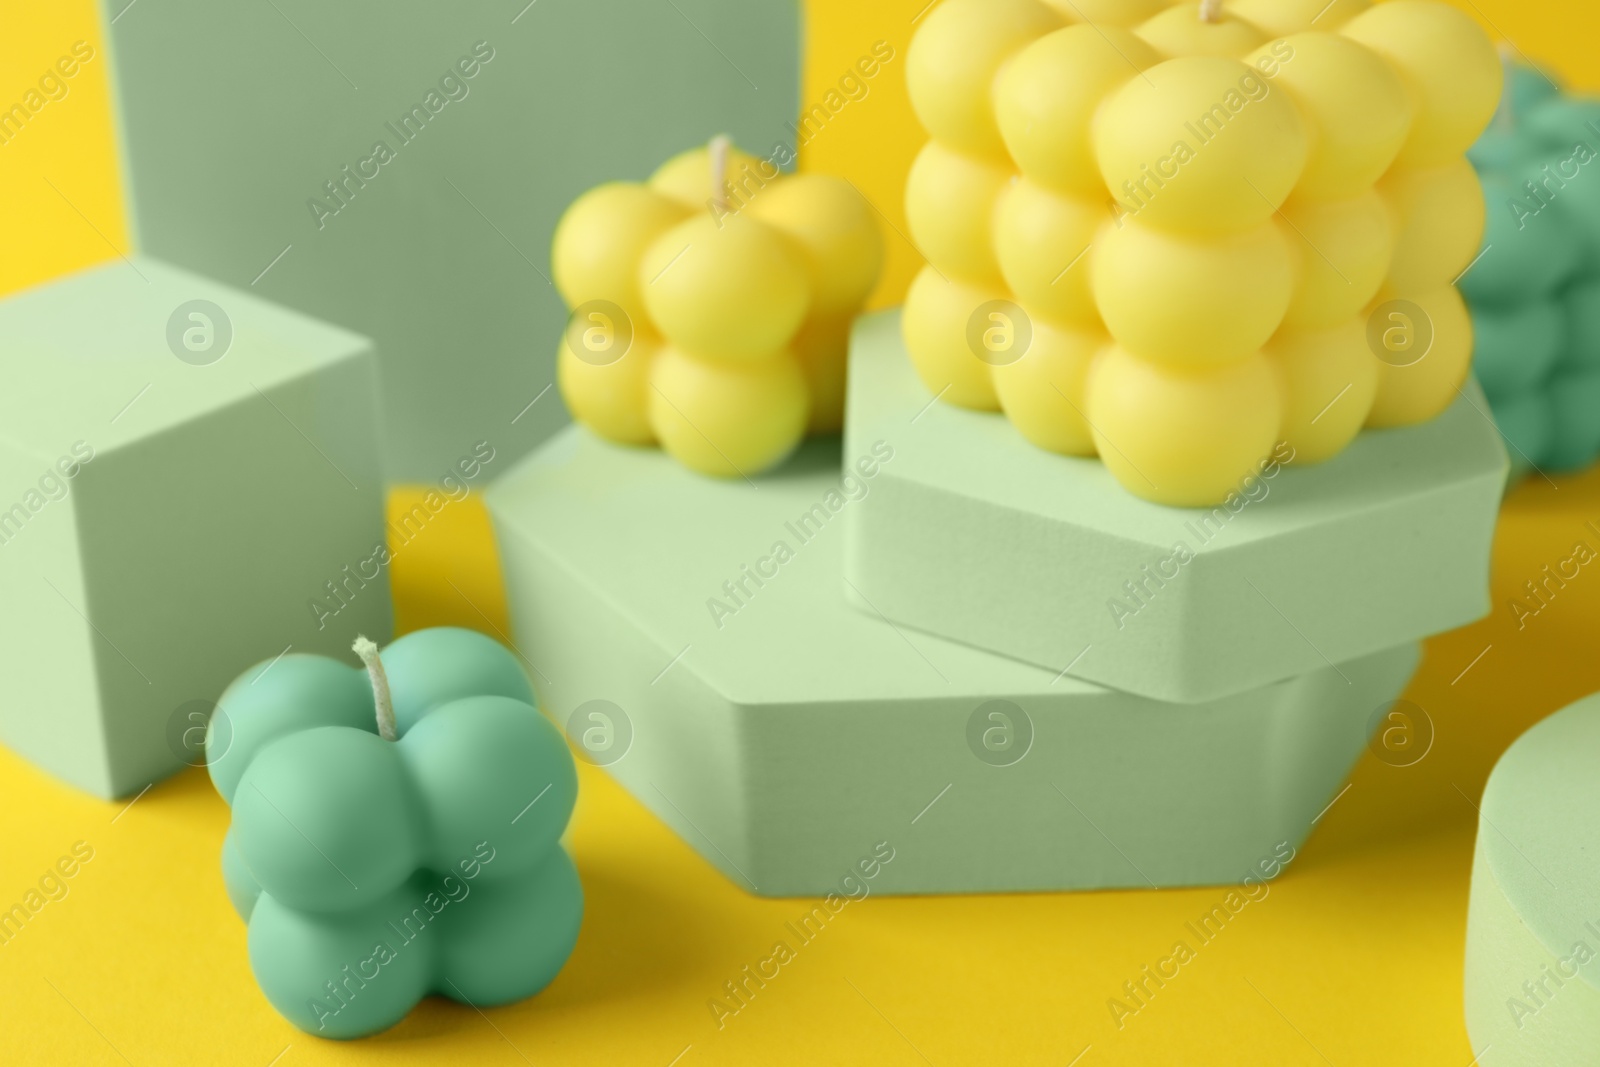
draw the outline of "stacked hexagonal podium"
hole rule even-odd
[[[1362,435],[1337,459],[1313,468],[1271,466],[1216,509],[1173,509],[1133,498],[1098,461],[1034,449],[1002,415],[933,404],[906,355],[895,310],[859,319],[853,338],[844,443],[812,440],[775,473],[749,480],[704,478],[657,451],[608,444],[578,426],[562,431],[489,490],[520,652],[531,660],[541,701],[574,742],[731,879],[763,896],[832,893],[871,867],[877,892],[1019,891],[1232,883],[1277,872],[1276,849],[1301,843],[1413,672],[1419,639],[1486,613],[1488,553],[1507,460],[1495,428],[1473,410],[1472,390],[1436,421]]]

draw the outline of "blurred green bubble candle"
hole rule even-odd
[[[1495,120],[1468,155],[1480,173],[1487,205],[1487,225],[1482,253],[1458,284],[1469,303],[1475,334],[1474,368],[1510,448],[1514,477],[1533,471],[1573,471],[1589,466],[1600,452],[1600,99],[1567,94],[1544,69],[1508,60],[1504,96]]]

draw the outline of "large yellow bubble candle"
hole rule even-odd
[[[720,477],[748,477],[779,464],[807,433],[836,433],[842,424],[848,325],[878,281],[883,259],[882,239],[868,205],[849,182],[823,175],[782,175],[773,160],[756,160],[719,139],[669,160],[645,183],[613,182],[588,191],[569,207],[554,232],[552,261],[555,284],[573,313],[558,352],[558,383],[574,418],[602,437],[630,445],[659,445],[689,468]]]
[[[1200,0],[1085,3],[1071,0],[946,0],[927,15],[907,58],[912,105],[932,138],[908,174],[906,205],[910,232],[928,262],[908,293],[902,321],[907,347],[927,388],[949,404],[1004,412],[1028,441],[1062,454],[1099,455],[1124,488],[1147,499],[1183,506],[1216,504],[1284,441],[1299,463],[1332,458],[1365,426],[1395,426],[1434,418],[1452,401],[1470,366],[1470,324],[1451,283],[1475,255],[1484,222],[1481,191],[1463,154],[1494,113],[1502,74],[1492,45],[1468,17],[1436,0]]]

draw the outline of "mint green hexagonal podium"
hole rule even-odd
[[[1362,433],[1340,456],[1318,466],[1281,468],[1244,486],[1217,509],[1175,509],[1143,501],[1120,488],[1097,459],[1064,457],[1027,444],[1003,416],[936,403],[915,375],[901,340],[897,310],[858,319],[852,341],[845,449],[853,454],[879,438],[894,442],[898,457],[875,494],[848,514],[845,573],[872,614],[1094,682],[1164,700],[1209,701],[1463,625],[1487,613],[1489,554],[1508,462],[1481,391],[1471,381],[1446,413],[1420,426]]]
[[[0,301],[0,669],[7,692],[0,710],[0,740],[44,769],[103,797],[131,793],[200,757],[206,708],[242,668],[288,649],[343,654],[357,630],[381,639],[391,628],[387,577],[371,562],[385,535],[379,457],[376,365],[369,340],[147,258],[115,261]]]
[[[850,512],[872,504],[906,457],[897,439],[861,440],[841,459],[837,442],[813,441],[783,468],[752,483],[712,480],[688,471],[660,452],[612,446],[574,426],[556,435],[488,491],[516,632],[545,711],[567,726],[570,739],[730,878],[755,893],[778,896],[852,891],[870,867],[874,892],[917,893],[1186,885],[1259,879],[1281,847],[1298,846],[1366,743],[1375,714],[1400,692],[1416,663],[1415,645],[1404,645],[1196,706],[1136,697],[902,627],[847,605],[843,528]]]
[[[533,403],[553,380],[556,342],[567,313],[548,281],[551,232],[563,208],[586,189],[613,179],[642,179],[663,159],[722,132],[765,157],[779,141],[793,149],[799,104],[800,17],[796,0],[674,0],[667,2],[285,0],[239,3],[204,0],[100,0],[112,61],[130,208],[140,249],[374,338],[382,365],[386,474],[392,481],[435,481],[471,443],[488,437],[508,460],[523,454],[566,420],[556,391]]]

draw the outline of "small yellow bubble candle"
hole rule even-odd
[[[1004,412],[1027,441],[1064,454],[1100,456],[1124,488],[1150,500],[1184,507],[1217,504],[1284,441],[1299,463],[1334,457],[1362,429],[1427,421],[1450,404],[1469,369],[1472,333],[1452,284],[1479,248],[1483,224],[1482,192],[1464,154],[1496,110],[1502,72],[1494,50],[1475,22],[1438,0],[1195,0],[1086,3],[1082,0],[945,0],[924,18],[907,59],[913,107],[932,137],[908,175],[906,206],[911,235],[929,262],[908,293],[902,321],[907,348],[926,386],[946,403]],[[1428,351],[1401,357],[1374,344],[1370,321],[1393,313],[1415,323]]]
[[[628,445],[659,445],[688,467],[710,475],[745,478],[780,464],[807,433],[836,433],[842,424],[848,324],[877,283],[883,260],[882,239],[869,206],[849,182],[823,175],[783,175],[772,161],[753,158],[720,139],[669,160],[645,183],[612,182],[588,191],[569,207],[556,227],[551,254],[555,284],[573,312],[558,351],[558,384],[573,417],[602,437]]]

